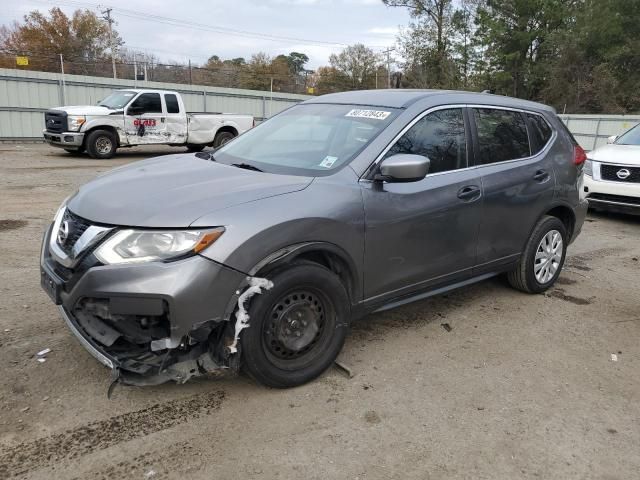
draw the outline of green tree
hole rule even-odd
[[[329,59],[330,64],[334,71],[340,73],[335,78],[345,82],[344,87],[348,89],[361,89],[372,88],[375,84],[375,73],[379,59],[373,50],[361,44],[356,44],[345,48],[340,54],[332,54]]]

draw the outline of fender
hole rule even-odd
[[[237,287],[234,294],[230,299],[224,313],[224,320],[228,321],[233,313],[237,304],[238,299],[243,290],[248,286],[250,278],[263,275],[270,271],[307,252],[325,252],[333,254],[337,256],[346,263],[348,268],[352,287],[352,304],[360,303],[360,298],[362,290],[360,281],[358,277],[359,270],[354,260],[340,246],[327,242],[317,241],[315,242],[304,242],[291,245],[280,249],[268,255],[257,263],[247,272],[247,276]]]

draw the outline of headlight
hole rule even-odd
[[[593,177],[593,161],[589,159],[588,158],[585,162],[584,167],[584,174],[589,176],[592,177]]]
[[[95,255],[103,264],[114,264],[135,263],[155,261],[162,261],[194,255],[203,250],[216,241],[224,232],[224,228],[205,230],[166,231],[134,230],[129,229],[119,231],[101,245],[96,251]]]
[[[71,131],[78,131],[82,125],[86,122],[86,116],[81,116],[71,115],[67,117],[68,119],[68,129]]]

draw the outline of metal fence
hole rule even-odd
[[[589,151],[607,143],[607,138],[613,135],[620,135],[634,126],[640,123],[640,115],[559,115],[578,142],[585,150]]]
[[[175,90],[182,95],[187,111],[236,113],[253,115],[259,122],[309,97],[305,95],[294,94],[179,84],[112,79],[77,75],[64,75],[44,72],[22,71],[11,69],[0,69],[0,141],[19,141],[38,140],[42,139],[43,121],[43,112],[50,108],[63,105],[94,105],[114,90],[125,88],[145,88]]]
[[[175,90],[182,94],[187,111],[223,112],[253,115],[259,121],[269,117],[309,97],[304,95],[214,87],[167,83],[125,80],[76,75],[63,75],[52,73],[0,68],[0,141],[15,141],[42,140],[43,112],[52,107],[63,105],[93,105],[116,89],[137,87]],[[640,115],[573,115],[559,115],[585,150],[592,150],[607,142],[607,137],[620,134],[640,122]]]

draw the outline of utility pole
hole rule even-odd
[[[112,8],[108,8],[100,12],[106,16],[102,17],[108,22],[109,36],[109,42],[111,53],[112,64],[113,74],[113,78],[116,79],[117,75],[115,59],[115,49],[113,41],[113,34],[112,25],[115,21],[111,18],[111,14]]]
[[[189,58],[188,62],[189,74],[189,84],[193,84],[192,77],[192,68],[191,61]]]
[[[62,90],[62,94],[63,104],[66,104],[66,84],[65,79],[64,64],[63,55],[59,53],[60,64],[61,70]]]
[[[387,88],[391,88],[391,74],[390,70],[391,60],[390,53],[396,49],[392,47],[382,52],[382,53],[387,55]]]

